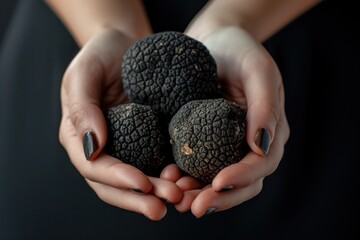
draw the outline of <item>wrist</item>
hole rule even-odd
[[[126,31],[121,27],[105,24],[98,24],[100,25],[94,27],[92,32],[89,36],[89,40],[99,35],[108,34],[120,37],[122,39],[126,38],[130,40],[128,41],[134,42],[139,40],[152,33],[151,31],[147,29],[143,29],[143,31]]]
[[[220,28],[235,26],[246,31],[251,35],[259,42],[264,42],[274,34],[303,13],[320,2],[320,0],[304,0],[300,1],[294,0],[280,0],[276,1],[260,0],[255,1],[239,0],[221,0],[217,1],[210,1],[196,17],[190,25],[188,31],[189,35],[198,39],[201,40],[212,32],[216,31]]]
[[[141,0],[134,0],[130,1],[126,0],[120,0],[98,1],[94,0],[90,1],[86,0],[79,0],[75,1],[71,0],[46,0],[46,2],[63,23],[80,47],[99,33],[103,32],[104,29],[116,29],[121,32],[125,33],[130,37],[134,39],[138,39],[148,34],[151,30],[151,26],[149,22]]]

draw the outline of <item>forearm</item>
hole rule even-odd
[[[262,42],[266,40],[293,20],[320,2],[322,0],[211,0],[208,4],[200,13],[201,20],[200,23],[204,25],[197,29],[206,29],[201,34],[205,35],[217,28],[225,26],[239,26],[246,30],[259,41]]]
[[[119,30],[135,40],[143,37],[151,32],[151,28],[141,1],[139,0],[45,0],[45,1],[61,20],[80,46],[84,45],[92,36],[105,29],[109,28]]]

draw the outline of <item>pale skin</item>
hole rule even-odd
[[[247,110],[247,133],[246,138],[251,150],[243,159],[219,172],[211,184],[204,186],[193,178],[184,175],[175,164],[168,165],[158,178],[147,176],[137,169],[102,152],[107,138],[106,123],[102,112],[109,107],[127,101],[121,86],[121,66],[122,56],[132,43],[152,33],[151,27],[141,2],[134,0],[46,0],[49,5],[64,23],[82,49],[73,60],[64,74],[61,90],[62,118],[59,134],[60,140],[75,167],[85,179],[89,185],[103,201],[114,206],[139,213],[154,221],[161,220],[166,214],[167,208],[163,200],[174,204],[179,212],[191,211],[194,216],[201,217],[210,209],[221,211],[234,207],[256,196],[262,189],[264,179],[275,171],[282,158],[285,145],[289,137],[290,132],[284,108],[285,97],[281,76],[275,62],[261,44],[263,42],[295,18],[317,4],[320,0],[220,0],[210,1],[188,26],[185,33],[204,43],[209,49],[216,61],[223,90],[227,98],[237,102]],[[82,137],[88,131],[94,132],[98,147],[87,162],[83,151]],[[255,142],[257,131],[264,128],[270,132],[271,145],[267,155]],[[220,191],[229,187],[233,189],[226,191]]]

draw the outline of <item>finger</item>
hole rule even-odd
[[[174,182],[176,182],[182,175],[183,174],[181,169],[175,164],[169,164],[163,169],[160,175],[160,178],[168,180]]]
[[[81,149],[81,143],[76,134],[70,123],[66,123],[67,121],[62,121],[60,129],[61,138],[67,138],[63,145],[69,156],[70,160],[83,177],[95,182],[101,183],[107,185],[117,188],[126,189],[132,189],[146,193],[152,190],[152,184],[146,175],[136,168],[104,153],[101,153],[96,161],[86,161],[83,153]]]
[[[120,94],[122,90],[120,75],[113,78],[119,80],[107,82],[104,80],[109,76],[107,66],[104,66],[103,61],[96,52],[99,47],[96,41],[88,43],[73,60],[64,75],[61,92],[63,114],[69,118],[76,131],[78,136],[82,139],[83,143],[84,152],[86,159],[91,160],[95,159],[97,155],[101,152],[106,142],[107,136],[107,130],[106,121],[101,107],[106,99],[107,104],[111,103],[115,104],[123,101],[124,95]],[[106,91],[106,97],[104,95]]]
[[[253,152],[250,152],[239,162],[231,165],[225,168],[217,174],[213,180],[212,184],[214,191],[226,191],[226,189],[230,189],[237,188],[237,189],[246,187],[250,185],[255,181],[267,174],[268,169],[267,168],[268,162],[266,158],[259,155]]]
[[[183,175],[183,171],[175,164],[170,164],[164,168],[160,176],[160,178],[168,180],[174,182],[176,182],[177,186],[179,186],[182,191],[186,191],[194,189],[203,188],[204,184],[189,176],[181,176]]]
[[[183,194],[183,196],[180,202],[174,205],[176,210],[183,213],[189,211],[194,200],[201,191],[200,189],[196,189],[196,190],[185,191]]]
[[[108,155],[102,153],[97,161],[86,162],[86,161],[79,166],[76,167],[79,171],[82,176],[93,181],[121,189],[131,189],[137,192],[147,193],[151,191],[153,186],[151,182],[146,175],[136,168],[128,164],[126,164]]]
[[[243,74],[246,79],[243,83],[244,91],[246,95],[247,105],[247,124],[246,135],[247,141],[251,149],[259,155],[266,156],[270,150],[270,146],[274,137],[277,124],[283,107],[282,82],[281,76],[276,64],[267,52],[263,48],[259,48],[259,50],[251,52],[248,57],[244,68],[248,70]]]
[[[183,191],[173,182],[166,180],[158,178],[153,177],[149,177],[150,180],[153,185],[153,187],[151,193],[167,202],[172,203],[176,203],[180,201],[183,195]]]
[[[230,191],[220,193],[215,191],[211,188],[205,190],[198,194],[198,195],[194,200],[191,206],[191,210],[194,215],[198,218],[211,213],[226,210],[238,205],[254,197],[260,193],[263,185],[263,179],[260,179],[251,185],[245,188],[238,189],[234,189]]]
[[[186,191],[190,190],[197,189],[204,187],[204,184],[194,178],[190,176],[183,176],[185,177],[181,177],[176,183],[180,188],[181,190]]]
[[[61,94],[63,106],[63,112],[64,116],[68,117],[75,129],[78,136],[82,139],[84,152],[86,159],[94,159],[101,151],[105,144],[107,137],[107,131],[106,122],[103,116],[103,113],[100,108],[100,92],[89,88],[88,84],[97,90],[101,87],[97,84],[94,84],[95,79],[100,74],[96,74],[94,70],[87,72],[86,67],[78,63],[72,63],[72,67],[67,72],[64,77]],[[93,73],[93,76],[89,76],[89,74]]]
[[[106,122],[100,107],[101,102],[102,86],[100,81],[105,77],[101,75],[103,71],[101,66],[89,56],[86,56],[86,53],[80,53],[73,61],[67,70],[64,76],[61,95],[63,104],[66,104],[63,108],[64,115],[68,116],[78,135],[82,139],[84,152],[86,159],[94,159],[101,151],[106,143],[107,135],[107,129]]]
[[[270,145],[274,137],[276,127],[282,105],[279,94],[282,86],[282,79],[278,67],[266,49],[248,33],[240,28],[231,27],[225,28],[206,37],[204,44],[208,46],[214,57],[218,66],[218,74],[227,96],[228,97],[247,109],[247,121],[246,138],[249,145],[252,150],[262,156],[266,156],[269,150]],[[230,46],[226,48],[220,48],[217,46],[225,46]]]
[[[87,182],[91,188],[95,191],[98,197],[103,201],[113,206],[131,211],[142,214],[151,220],[155,221],[159,221],[166,215],[167,209],[163,202],[158,198],[152,195],[148,194],[141,194],[132,192],[128,190],[123,190],[111,187],[100,183],[94,182],[87,180]]]
[[[251,151],[240,161],[225,168],[217,174],[212,183],[212,186],[215,191],[221,191],[225,189],[239,188],[243,188],[248,186],[252,184],[260,179],[270,175],[276,170],[283,156],[285,143],[286,143],[289,137],[289,128],[284,114],[282,114],[278,123],[275,137],[270,150],[268,156],[264,157],[255,153]]]

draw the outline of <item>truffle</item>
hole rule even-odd
[[[166,143],[163,132],[161,130],[161,125],[157,115],[149,106],[133,103],[127,103],[129,104],[117,105],[107,110],[104,115],[107,122],[108,130],[108,139],[105,148],[105,152],[114,157],[119,159],[124,162],[132,165],[141,170],[148,175],[157,175],[165,159],[165,153]]]
[[[244,157],[247,144],[245,139],[246,121],[246,111],[236,104],[223,98],[216,99],[194,100],[182,106],[170,121],[169,128],[175,162],[183,171],[206,184],[210,183],[220,170],[234,163],[238,162]]]
[[[130,102],[132,102],[149,105],[153,109],[169,119],[178,111],[180,107],[191,100],[215,98],[218,97],[217,78],[217,70],[215,61],[208,50],[205,45],[189,36],[179,32],[173,31],[166,31],[150,35],[134,43],[127,51],[124,56],[122,67],[122,80],[125,92]]]

